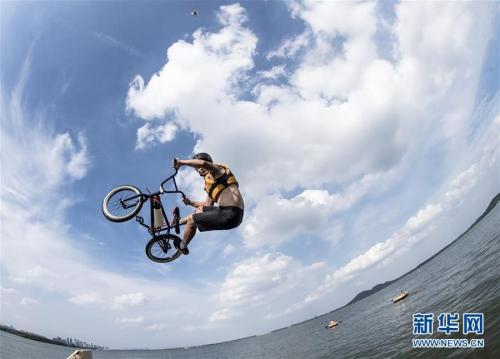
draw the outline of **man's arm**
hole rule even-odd
[[[196,169],[201,168],[205,169],[210,172],[214,174],[219,174],[219,172],[223,172],[222,168],[216,164],[215,164],[205,161],[197,159],[192,159],[182,160],[178,159],[177,161],[174,161],[174,167],[177,169],[182,166],[184,165],[192,167]],[[219,176],[214,176],[217,177]]]
[[[190,205],[196,208],[207,206],[213,206],[214,201],[208,196],[207,197],[205,201],[206,202],[195,202],[188,199],[187,197],[183,200],[186,205]]]

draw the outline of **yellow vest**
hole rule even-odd
[[[215,201],[217,201],[218,197],[223,190],[229,186],[233,184],[238,185],[238,183],[235,177],[227,166],[221,164],[217,164],[224,168],[224,174],[215,180],[212,175],[210,179],[208,175],[204,176],[205,182],[205,190],[210,198]]]

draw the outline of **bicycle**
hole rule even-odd
[[[160,198],[160,195],[180,193],[184,199],[186,195],[178,189],[175,178],[179,170],[175,170],[175,173],[163,181],[160,185],[160,190],[155,193],[142,193],[139,188],[131,185],[122,185],[114,188],[108,192],[103,201],[102,206],[102,210],[105,217],[112,222],[124,222],[129,220],[135,216],[138,223],[146,228],[152,237],[146,245],[145,251],[148,258],[156,262],[163,263],[169,262],[178,258],[181,253],[178,249],[181,239],[177,236],[170,233],[171,229],[175,230],[176,234],[180,234],[180,227],[179,222],[180,218],[179,207],[175,207],[173,211],[174,220],[175,224],[169,221]],[[144,218],[137,215],[146,201],[150,201],[150,211],[151,225],[144,224]],[[165,190],[164,185],[171,180],[176,190],[170,191]],[[173,242],[174,248],[171,247]]]

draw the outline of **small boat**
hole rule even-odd
[[[409,295],[409,292],[407,291],[401,291],[399,295],[392,299],[392,302],[395,303],[403,299]]]
[[[332,328],[339,325],[342,322],[337,322],[333,320],[332,321],[331,320],[327,326],[324,327],[328,329],[331,328]]]

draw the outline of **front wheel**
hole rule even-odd
[[[177,236],[170,234],[163,234],[153,238],[147,243],[146,248],[146,253],[149,259],[156,262],[163,263],[169,262],[175,260],[181,255],[180,251],[176,249],[174,243],[180,243],[181,239]]]
[[[140,210],[143,204],[142,195],[139,189],[130,185],[124,185],[115,188],[108,193],[105,197],[102,204],[102,210],[105,217],[109,220],[115,222],[124,222],[134,217]]]

